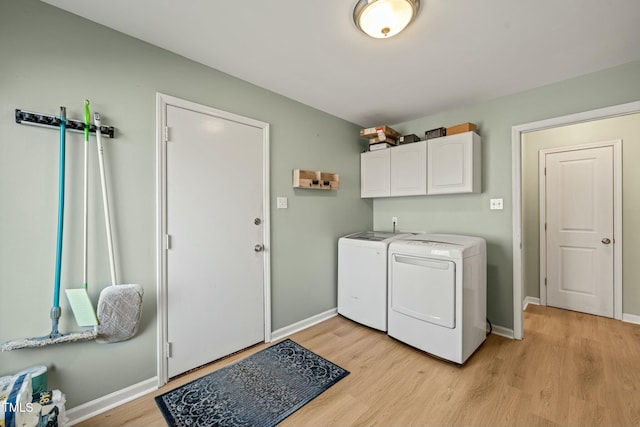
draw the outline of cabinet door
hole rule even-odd
[[[378,197],[386,197],[390,196],[390,149],[383,149],[361,153],[361,198]]]
[[[395,147],[390,149],[391,155],[391,186],[390,190],[391,196],[400,196],[423,195],[427,195],[427,148],[426,141],[421,141]]]
[[[428,183],[427,194],[479,193],[481,189],[481,139],[474,131],[459,134],[428,140]]]

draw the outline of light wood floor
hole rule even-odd
[[[517,341],[491,335],[463,367],[438,360],[393,339],[380,332],[359,325],[341,317],[336,317],[289,337],[298,343],[350,371],[348,376],[282,422],[282,426],[599,426],[640,426],[640,326],[574,312],[530,305],[524,316],[525,340]],[[262,344],[246,351],[210,365],[171,382],[162,389],[79,424],[83,427],[98,426],[166,426],[153,397],[244,357],[267,346]]]

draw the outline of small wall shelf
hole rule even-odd
[[[335,173],[297,169],[293,169],[293,188],[300,188],[315,189],[326,190],[335,190],[339,189],[339,174]]]

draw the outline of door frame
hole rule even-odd
[[[521,191],[522,179],[522,135],[529,132],[608,118],[638,113],[640,112],[640,101],[638,101],[584,112],[550,119],[518,125],[512,127],[512,235],[513,269],[513,331],[515,339],[523,339],[524,335],[523,326],[523,308],[524,296],[522,274],[522,195]]]
[[[268,123],[263,122],[157,92],[156,97],[156,252],[157,332],[157,366],[158,388],[168,382],[167,344],[168,340],[168,304],[167,297],[168,285],[167,281],[166,220],[167,201],[166,196],[167,163],[166,152],[166,107],[169,105],[262,129],[263,141],[263,180],[262,203],[264,259],[263,271],[264,319],[264,342],[271,342],[271,330],[270,241],[270,205],[269,138],[270,128]]]
[[[539,150],[539,168],[538,172],[539,186],[539,235],[540,257],[539,261],[540,267],[540,305],[547,306],[547,295],[544,280],[546,273],[546,234],[544,225],[546,221],[546,177],[544,171],[546,167],[546,154],[556,153],[606,147],[613,147],[613,248],[613,290],[614,294],[613,301],[613,319],[622,320],[622,253],[623,249],[622,238],[622,139],[545,149]]]

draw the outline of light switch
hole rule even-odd
[[[288,201],[287,197],[277,197],[277,209],[287,209],[288,207]]]
[[[503,208],[503,199],[501,198],[498,198],[494,199],[490,199],[490,209],[493,210],[502,210]]]

